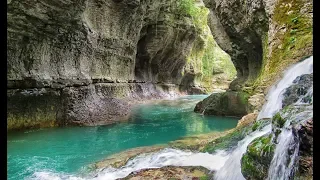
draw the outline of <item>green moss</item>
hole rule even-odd
[[[209,180],[210,179],[209,176],[203,176],[198,179],[202,180]]]
[[[241,160],[241,170],[243,175],[246,176],[246,172],[250,172],[250,174],[254,174],[256,177],[258,174],[258,177],[260,173],[257,169],[254,163],[253,164],[253,160],[249,155],[245,154],[245,156],[244,154]]]
[[[54,113],[45,113],[38,111],[40,112],[35,112],[35,113],[29,116],[25,115],[25,116],[20,115],[8,114],[7,121],[7,128],[9,131],[14,130],[19,130],[32,129],[43,128],[59,126],[56,120],[56,114]]]
[[[248,146],[247,152],[253,155],[254,156],[260,156],[267,153],[271,153],[273,152],[275,147],[273,143],[271,142],[272,138],[272,134],[271,134],[267,136],[263,136],[256,139]]]
[[[219,149],[227,149],[236,146],[238,142],[239,141],[244,138],[249,131],[250,127],[244,127],[236,129],[235,130],[228,134],[213,141],[207,144],[201,151],[203,152],[207,152],[211,153]]]
[[[252,127],[252,129],[251,127],[252,131],[260,130],[265,126],[268,124],[269,124],[270,121],[266,120],[258,120],[260,121],[255,121],[255,122]]]
[[[238,96],[240,101],[243,105],[247,105],[248,104],[248,100],[250,96],[248,93],[244,92],[239,92]]]
[[[280,113],[279,112],[275,114],[272,119],[272,123],[277,127],[282,128],[286,121],[284,118],[282,118]]]
[[[228,79],[233,79],[236,75],[236,70],[231,60],[230,56],[221,49],[215,41],[209,28],[207,24],[207,18],[210,11],[205,7],[201,6],[197,6],[195,0],[179,0],[173,5],[177,7],[177,13],[183,16],[191,17],[192,21],[195,26],[196,30],[196,38],[193,44],[192,49],[187,59],[186,71],[195,73],[195,77],[194,82],[198,85],[205,88],[208,93],[213,91],[213,79],[214,77],[213,70],[219,68],[223,70],[223,75]],[[185,74],[185,72],[182,73]]]
[[[264,36],[263,43],[264,41],[263,56],[263,67],[259,76],[254,84],[255,87],[260,86],[269,86],[277,80],[280,76],[282,71],[289,66],[308,56],[312,55],[312,40],[313,42],[312,16],[309,16],[308,12],[312,12],[312,2],[310,5],[310,1],[302,0],[297,0],[293,1],[289,0],[279,0],[275,6],[274,15],[272,19],[272,23],[277,25],[276,28],[278,29],[275,33],[273,40],[274,44],[269,45],[267,40]],[[306,13],[303,14],[301,10],[303,8],[307,9]],[[269,49],[268,48],[269,46],[273,46]]]
[[[273,144],[272,139],[272,134],[270,134],[257,138],[250,143],[245,154],[243,156],[241,160],[241,169],[242,173],[246,179],[266,179],[268,172],[269,166],[273,156],[275,148],[275,144]]]

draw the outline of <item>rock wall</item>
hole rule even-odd
[[[49,1],[27,0],[29,1],[13,0],[7,2],[8,35],[7,46],[7,62],[8,70],[7,74],[8,116],[8,129],[15,129],[41,127],[72,124],[88,125],[108,124],[128,117],[130,106],[129,102],[151,98],[161,98],[171,96],[179,92],[178,88],[183,78],[182,72],[195,40],[199,34],[196,30],[196,26],[190,15],[181,13],[181,6],[175,2],[164,0],[157,1],[151,0],[140,1],[136,0],[93,0],[67,1],[63,0]]]
[[[213,35],[220,47],[230,55],[232,60],[234,63],[237,70],[237,79],[232,82],[230,88],[235,90],[240,88],[246,82],[253,81],[258,75],[262,65],[262,55],[263,43],[262,38],[266,33],[268,29],[268,20],[262,0],[255,0],[251,1],[241,0],[230,1],[216,0],[208,0],[204,2],[211,11],[209,15],[208,24],[212,31]]]
[[[281,164],[282,168],[278,168],[279,172],[272,172],[277,174],[280,179],[280,169],[286,169],[286,171],[291,173],[285,174],[286,178],[293,179],[312,179],[313,175],[313,112],[313,93],[312,89],[313,83],[313,74],[306,74],[298,77],[294,80],[294,84],[289,87],[285,90],[284,97],[282,101],[283,106],[281,110],[274,115],[271,122],[272,124],[272,131],[268,134],[255,139],[248,145],[246,153],[242,156],[241,165],[241,169],[242,173],[246,179],[267,179],[270,172],[271,164],[275,154],[276,148],[283,147],[281,156],[286,157],[286,161]],[[292,137],[286,136],[281,138],[286,138],[288,141],[291,137],[293,140],[285,142],[280,141],[281,135],[285,131],[292,133]],[[294,155],[294,148],[297,148],[297,159]],[[255,122],[257,123],[261,123],[262,119]],[[278,163],[282,161],[277,158]],[[288,165],[292,162],[293,166]]]
[[[190,17],[180,16],[176,14],[167,1],[134,1],[130,0],[122,1],[103,1],[93,0],[71,1],[39,1],[35,0],[23,1],[8,1],[8,84],[9,88],[49,87],[60,86],[58,84],[69,86],[90,84],[94,82],[127,82],[135,80],[140,81],[165,82],[174,83],[179,80],[178,75],[185,63],[185,58],[191,49],[194,40],[196,36],[195,28]]]
[[[205,8],[201,1],[185,0],[174,1],[168,0],[73,0],[69,1],[63,0],[49,1],[29,0],[25,1],[17,0],[7,1],[7,16],[8,22],[7,35],[7,61],[8,129],[19,129],[71,124],[84,125],[91,125],[108,124],[118,120],[124,119],[128,116],[132,102],[153,98],[161,98],[175,95],[179,93],[202,94],[210,90],[213,83],[215,56],[212,52],[219,54],[224,53],[215,42],[206,21],[209,10]],[[231,61],[225,54],[222,59],[223,63]],[[233,77],[227,75],[228,80]]]
[[[313,54],[312,36],[313,2],[309,0],[298,0],[294,1],[282,0],[236,0],[232,1],[222,0],[208,0],[203,1],[210,10],[208,22],[214,37],[219,46],[229,54],[237,70],[237,78],[230,85],[229,90],[249,93],[251,96],[248,102],[252,103],[244,105],[250,109],[249,113],[255,111],[259,111],[264,101],[263,94],[267,93],[268,88],[280,78],[283,71],[291,65]]]

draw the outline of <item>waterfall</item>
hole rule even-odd
[[[295,168],[297,165],[297,160],[299,149],[299,141],[292,131],[292,127],[294,124],[298,124],[307,120],[313,117],[313,109],[312,105],[306,106],[308,107],[303,107],[305,110],[299,113],[294,112],[288,117],[286,122],[283,127],[281,132],[278,136],[277,141],[278,143],[276,147],[272,161],[271,161],[268,173],[268,180],[272,180],[276,179],[287,180],[291,179],[296,169]],[[302,98],[307,96],[312,95],[312,86],[306,95],[299,99],[295,105],[302,105],[301,100]]]
[[[282,105],[283,96],[281,95],[284,93],[285,89],[292,85],[294,80],[299,76],[305,74],[309,74],[313,72],[313,55],[303,61],[296,64],[290,67],[284,74],[282,79],[275,85],[270,89],[266,97],[267,101],[260,112],[257,118],[258,120],[264,118],[271,118],[275,113],[281,109]],[[229,158],[221,169],[216,172],[214,179],[219,180],[240,180],[245,179],[241,172],[241,159],[251,141],[268,133],[272,132],[271,125],[267,125],[262,131],[257,132],[253,132],[254,134],[253,138],[249,138],[252,134],[247,136],[246,138],[240,141],[236,149],[230,154]],[[295,159],[286,167],[282,166],[284,163],[284,161],[291,157],[295,158],[298,154],[294,154],[289,157],[282,154],[284,149],[288,149],[290,145],[294,149],[294,153],[296,153],[298,146],[295,142],[292,132],[288,130],[284,130],[278,137],[278,141],[282,141],[276,147],[275,154],[270,167],[271,173],[270,171],[269,179],[273,180],[278,179],[276,175],[282,175],[280,177],[286,177],[290,172],[294,166]],[[303,119],[301,115],[296,115],[295,120]],[[307,94],[313,93],[312,88],[310,88]],[[305,112],[310,114],[311,116],[312,112]],[[286,145],[282,144],[286,142]]]
[[[279,144],[276,148],[274,156],[270,165],[269,171],[268,174],[268,180],[273,180],[278,179],[285,180],[289,179],[294,171],[294,167],[295,167],[298,154],[299,146],[299,141],[296,140],[293,135],[292,131],[286,129],[280,134],[279,139]],[[288,152],[288,148],[289,149],[294,152],[291,156]],[[288,159],[289,161],[288,168],[286,165]]]
[[[198,153],[188,152],[169,148],[164,149],[158,152],[147,155],[143,154],[131,160],[124,166],[118,169],[114,168],[107,168],[102,171],[98,175],[94,180],[102,180],[106,179],[111,180],[119,178],[124,178],[132,172],[143,169],[150,168],[160,168],[166,166],[202,166],[210,170],[215,170],[219,169],[223,165],[227,158],[225,151],[220,151],[214,154],[204,153]]]
[[[142,154],[130,160],[125,166],[118,168],[114,168],[108,167],[98,172],[92,177],[84,179],[92,179],[97,180],[102,179],[106,179],[110,180],[125,177],[135,171],[147,168],[158,168],[171,165],[174,166],[202,166],[212,170],[216,171],[214,179],[221,180],[243,180],[244,178],[241,172],[241,160],[242,156],[246,151],[249,144],[255,139],[271,132],[271,123],[261,130],[257,130],[247,135],[243,140],[239,141],[237,146],[232,152],[228,153],[223,150],[218,151],[213,154],[188,152],[169,148],[150,154]],[[312,107],[311,109],[293,115],[285,124],[277,139],[278,144],[277,144],[273,158],[270,165],[268,176],[268,180],[283,179],[289,179],[293,172],[298,154],[299,143],[295,138],[291,130],[292,122],[301,122],[313,116]],[[274,113],[280,110],[282,105],[282,95],[286,89],[293,84],[294,79],[304,74],[309,74],[313,72],[313,55],[305,60],[290,67],[284,74],[282,79],[270,89],[266,98],[267,101],[259,114],[257,119],[270,118],[274,115]],[[49,172],[39,172],[34,174],[32,179],[77,179],[79,180],[83,178],[66,175],[56,174]],[[307,95],[311,95],[313,92],[312,87],[308,91]],[[297,104],[301,103],[301,99],[298,99]],[[287,152],[289,148],[292,153]]]
[[[258,120],[264,118],[271,118],[275,113],[281,109],[282,105],[282,93],[283,95],[285,89],[292,85],[295,78],[304,74],[311,74],[313,71],[313,56],[311,56],[303,61],[291,66],[284,74],[283,77],[276,85],[272,86],[268,93],[266,97],[267,101],[262,108],[257,118]]]
[[[262,136],[271,131],[271,124],[269,124],[260,131],[256,131],[251,133],[248,135],[242,140],[238,142],[238,145],[236,149],[229,155],[228,159],[221,169],[218,170],[214,177],[214,179],[221,180],[244,180],[246,179],[242,176],[241,169],[241,160],[242,156],[246,151],[247,147],[250,143],[250,142],[258,137]]]
[[[114,180],[119,178],[123,178],[127,176],[132,172],[148,168],[160,168],[166,166],[202,166],[210,170],[216,170],[220,169],[227,159],[227,155],[224,150],[218,151],[214,154],[204,153],[198,153],[189,151],[185,151],[169,148],[165,148],[165,149],[152,153],[138,155],[138,156],[128,161],[127,164],[119,168],[107,167],[85,177],[81,177],[65,174],[49,172],[37,172],[32,175],[34,176],[28,179],[33,180],[49,180],[54,179],[59,180],[63,179],[64,180]]]

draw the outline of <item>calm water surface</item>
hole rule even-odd
[[[208,96],[200,95],[193,95],[191,96],[186,96],[173,100],[166,100],[156,101],[150,104],[139,105],[135,108],[129,121],[108,126],[88,127],[73,127],[45,129],[22,132],[8,133],[7,143],[8,147],[8,153],[7,157],[8,161],[8,179],[13,180],[24,179],[30,177],[35,172],[46,171],[77,174],[82,171],[86,166],[102,159],[109,155],[125,150],[141,146],[147,146],[166,143],[170,141],[178,139],[185,136],[200,134],[215,131],[223,131],[235,127],[238,119],[226,117],[208,116],[205,117],[199,114],[192,112],[195,104]]]

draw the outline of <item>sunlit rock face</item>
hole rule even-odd
[[[211,11],[209,15],[208,24],[212,31],[213,35],[220,47],[228,53],[234,63],[237,70],[237,79],[231,83],[230,88],[235,90],[240,88],[246,81],[253,81],[257,76],[262,66],[263,36],[268,32],[268,19],[263,1],[259,0],[247,1],[240,0],[232,1],[208,0],[204,2]]]
[[[196,35],[195,27],[190,17],[179,16],[175,6],[171,6],[169,0],[153,1],[126,0],[122,1],[114,0],[101,1],[93,0],[67,1],[63,0],[55,1],[39,1],[33,0],[23,1],[7,1],[8,29],[7,53],[8,103],[8,128],[19,129],[19,128],[52,126],[56,124],[108,124],[128,116],[130,106],[122,98],[158,98],[170,95],[169,92],[176,91],[182,78],[182,71]],[[24,111],[20,111],[21,107],[26,107]]]
[[[222,49],[229,54],[237,70],[237,78],[230,83],[229,90],[240,92],[245,91],[251,96],[249,99],[250,104],[248,108],[250,112],[260,110],[264,101],[264,96],[273,83],[280,79],[282,74],[289,66],[298,62],[314,54],[312,48],[313,20],[312,1],[308,0],[287,1],[285,0],[254,0],[250,1],[240,0],[229,1],[225,0],[205,0],[204,3],[210,10],[208,24],[216,41]]]
[[[63,86],[85,85],[97,82],[126,82],[135,80],[144,81],[178,83],[182,69],[185,64],[185,59],[189,52],[196,35],[194,25],[189,17],[177,17],[174,10],[165,0],[157,2],[123,1],[95,1],[91,0],[73,1],[61,1],[13,1],[8,4],[8,75],[9,87],[16,88],[48,87]]]

